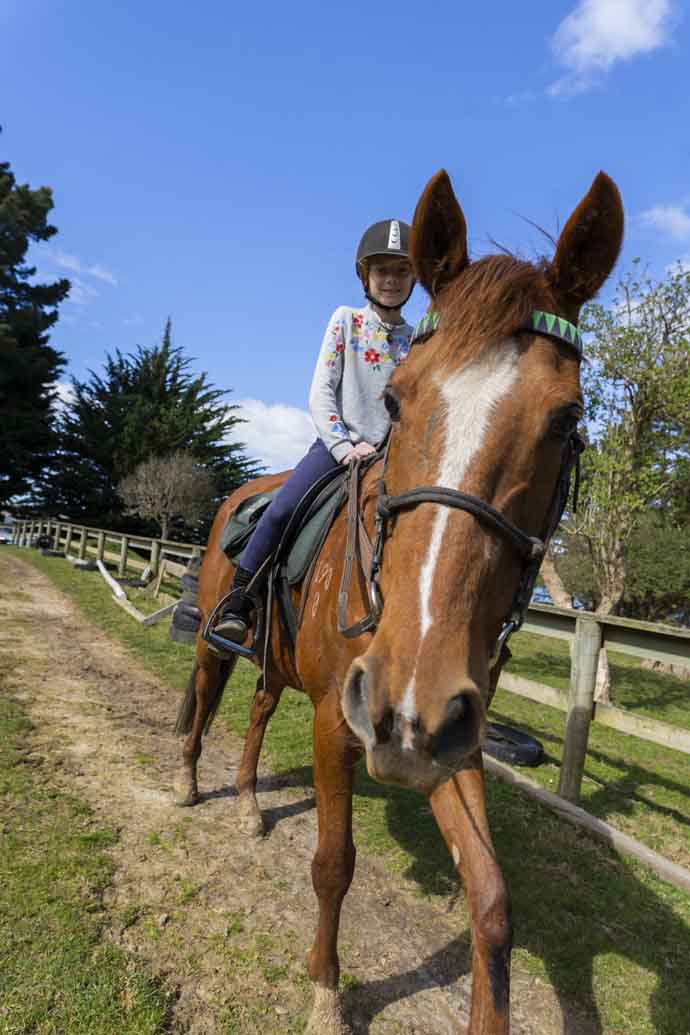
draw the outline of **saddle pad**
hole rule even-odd
[[[309,507],[287,551],[287,556],[284,561],[284,570],[290,584],[296,584],[303,579],[316,551],[321,544],[322,534],[344,501],[346,494],[345,479],[348,472],[344,471],[326,485]],[[244,499],[228,522],[221,536],[220,546],[236,566],[259,519],[281,487],[270,492],[262,493]]]
[[[245,498],[233,513],[221,535],[220,546],[232,562],[236,565],[242,552],[253,532],[255,525],[280,488]]]

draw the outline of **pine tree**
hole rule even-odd
[[[169,319],[160,346],[138,347],[134,353],[107,355],[102,376],[91,371],[87,381],[72,380],[74,399],[64,407],[60,421],[61,447],[59,461],[44,483],[44,500],[49,510],[92,525],[115,528],[123,526],[123,504],[116,487],[143,462],[153,457],[164,457],[181,450],[188,451],[213,477],[219,500],[256,472],[256,466],[244,456],[242,443],[233,440],[239,420],[235,407],[223,401],[227,393],[209,384],[205,373],[195,375],[190,372],[192,360],[172,344]]]
[[[48,215],[53,207],[52,192],[47,186],[34,190],[27,185],[17,185],[8,163],[2,162],[0,166],[0,425],[2,429],[2,448],[0,452],[0,507],[27,493],[50,461],[56,447],[54,401],[54,384],[64,364],[64,356],[49,345],[49,331],[58,318],[57,308],[69,292],[70,282],[64,279],[48,284],[31,283],[37,270],[26,263],[30,242],[46,241],[56,233],[56,228],[48,223]]]

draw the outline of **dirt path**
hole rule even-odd
[[[269,834],[257,843],[236,833],[233,778],[242,745],[218,723],[207,741],[201,767],[203,802],[190,812],[171,805],[172,784],[179,759],[179,740],[171,732],[177,702],[175,693],[81,615],[66,597],[30,565],[6,555],[0,559],[0,653],[15,660],[8,689],[36,724],[26,759],[49,781],[90,803],[99,824],[119,831],[119,842],[112,852],[118,870],[107,903],[112,919],[110,935],[175,996],[171,1031],[193,1035],[301,1032],[312,1001],[303,961],[314,929],[316,909],[310,878],[310,862],[315,842],[315,813],[311,795],[289,785],[278,775],[265,774],[258,787]],[[344,907],[340,943],[347,1015],[355,1033],[417,1033],[423,1035],[458,1035],[458,1020],[466,1022],[469,983],[467,933],[456,918],[388,880],[384,862],[360,856],[354,881]],[[514,972],[512,999],[513,1035],[548,1035],[585,1030],[563,1020],[556,998],[544,983]]]

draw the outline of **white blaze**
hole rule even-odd
[[[443,383],[437,378],[445,410],[445,429],[443,450],[439,473],[434,484],[459,491],[471,461],[481,448],[494,408],[510,389],[515,380],[518,354],[515,342],[500,345],[483,355]],[[435,572],[449,515],[449,507],[437,505],[427,554],[420,573],[420,636],[418,654],[424,639],[432,624],[431,599]],[[414,674],[406,690],[400,710],[408,719],[416,715],[414,691]]]

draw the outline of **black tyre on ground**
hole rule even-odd
[[[513,765],[536,767],[544,761],[544,751],[543,746],[539,741],[522,731],[501,723],[488,723],[486,737],[482,747],[483,752],[497,759]]]

